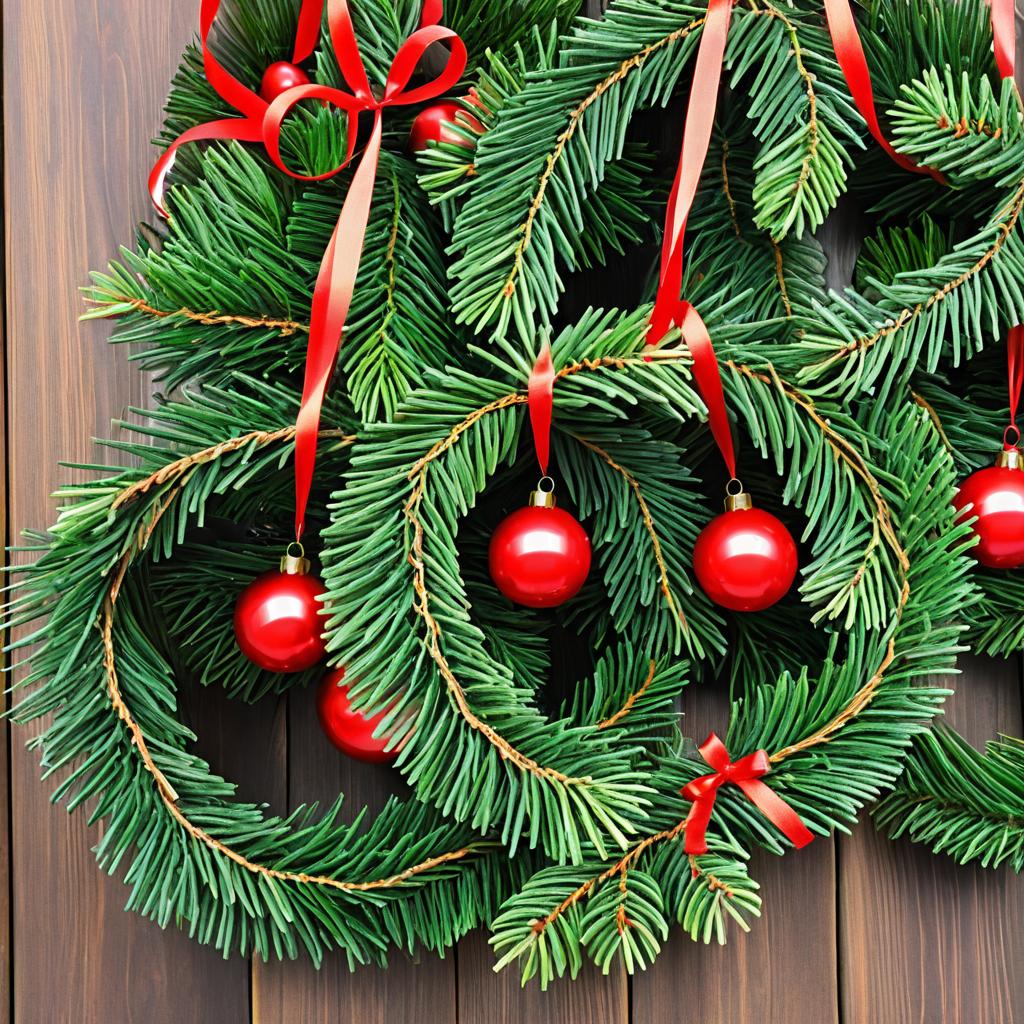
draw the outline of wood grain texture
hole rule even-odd
[[[458,1021],[464,1024],[616,1024],[629,1024],[629,998],[627,977],[622,969],[616,969],[608,976],[604,976],[588,961],[576,982],[564,980],[554,983],[543,993],[534,981],[523,988],[515,967],[496,975],[492,970],[495,960],[485,932],[481,931],[470,936],[459,945]]]
[[[43,0],[4,3],[7,303],[11,510],[12,531],[47,525],[55,510],[48,495],[70,473],[58,466],[58,459],[95,460],[90,437],[109,435],[111,418],[122,416],[129,401],[141,401],[149,390],[122,350],[107,348],[102,327],[76,325],[81,308],[78,291],[88,268],[102,266],[148,213],[145,185],[150,146],[173,68],[194,27],[195,5],[189,0],[116,2]],[[126,895],[120,883],[100,875],[90,849],[98,837],[79,812],[72,820],[47,802],[51,784],[40,785],[38,756],[23,747],[32,730],[18,730],[12,748],[14,971],[14,1015],[19,1024],[202,1021],[240,1022],[248,1019],[248,976],[243,960],[225,964],[215,952],[199,947],[177,930],[166,932],[122,910]]]
[[[11,884],[10,859],[10,774],[9,767],[11,728],[6,719],[0,724],[0,893],[2,897],[0,901],[0,1024],[9,1024],[11,1012],[11,982],[12,966],[10,902],[8,898]],[[7,448],[6,330],[0,313],[0,335],[4,340],[3,347],[4,357],[0,362],[0,457],[5,470],[0,476],[0,533],[9,547],[12,539],[9,530],[9,498],[6,468],[9,464]],[[5,694],[2,704],[5,709],[10,707],[10,698]],[[6,658],[3,663],[6,669]]]
[[[697,944],[675,926],[666,949],[650,970],[632,981],[632,1024],[780,1024],[794,1020],[813,1024],[835,1024],[838,1020],[835,900],[835,864],[833,843],[820,841],[780,859],[759,851],[752,859],[751,873],[761,886],[762,919],[754,921],[750,934],[731,926],[727,946]],[[702,740],[712,730],[725,737],[728,718],[727,697],[722,687],[692,687],[683,695],[684,733]]]
[[[890,843],[867,823],[840,846],[840,962],[845,1024],[987,1024],[1014,1024],[1024,1017],[1024,878],[1007,871],[958,866],[949,858],[932,856],[925,848],[905,841]],[[948,720],[972,742],[981,745],[1000,731],[1021,735],[1022,721],[1019,663],[967,657],[962,660],[963,675],[955,682],[957,692],[948,705]]]
[[[253,964],[253,1024],[284,1024],[296,1021],[311,1024],[416,1024],[427,1021],[447,1022],[456,1020],[456,985],[453,953],[444,961],[425,952],[418,964],[395,952],[387,972],[372,966],[351,973],[343,956],[331,955],[318,972],[306,959],[291,963]],[[317,801],[323,806],[330,806],[341,792],[346,795],[345,816],[349,821],[363,804],[376,814],[390,794],[406,792],[402,778],[390,768],[359,764],[337,752],[326,740],[316,719],[313,692],[304,691],[290,694],[288,759],[289,805]]]

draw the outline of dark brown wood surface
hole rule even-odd
[[[100,875],[91,852],[98,833],[49,803],[35,754],[24,748],[33,730],[4,730],[0,745],[0,891],[10,899],[0,918],[0,1024],[227,1024],[305,1022],[376,1024],[754,1024],[910,1024],[997,1024],[1024,1021],[1024,880],[1006,873],[961,868],[906,843],[888,844],[866,823],[854,836],[778,860],[758,855],[753,870],[763,887],[764,919],[724,948],[705,949],[676,932],[655,968],[633,980],[589,970],[578,983],[522,991],[514,974],[494,975],[485,935],[472,936],[445,960],[399,961],[388,971],[350,972],[337,956],[316,973],[307,963],[262,964],[221,956],[123,911],[126,894],[119,880]],[[52,490],[70,475],[57,461],[94,459],[90,437],[110,435],[110,421],[149,394],[145,381],[96,326],[78,326],[79,287],[149,215],[144,183],[163,99],[179,53],[195,29],[195,0],[3,0],[6,284],[4,396],[6,432],[5,520],[10,536],[53,520]],[[351,811],[363,803],[378,807],[397,779],[341,760],[321,738],[305,694],[247,709],[212,692],[186,692],[183,708],[213,766],[241,784],[242,795],[281,809],[346,791]],[[974,740],[1023,729],[1019,666],[967,659],[949,717]],[[693,733],[723,722],[722,696],[702,692],[686,699]]]

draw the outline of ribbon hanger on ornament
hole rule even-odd
[[[693,374],[707,409],[710,429],[731,477],[736,478],[736,459],[718,363],[707,327],[695,308],[681,297],[684,266],[684,241],[688,217],[694,201],[711,140],[733,0],[710,0],[697,53],[692,87],[686,112],[682,150],[668,204],[658,289],[648,328],[647,345],[657,346],[673,326],[679,328],[693,360]]]
[[[766,511],[756,508],[737,477],[737,461],[719,364],[707,326],[695,307],[682,296],[685,231],[710,146],[730,22],[733,0],[709,0],[699,43],[685,120],[681,153],[668,204],[657,293],[647,332],[647,346],[659,345],[673,325],[678,328],[691,356],[693,377],[707,410],[709,428],[730,476],[726,489],[726,512],[710,522],[698,536],[694,549],[694,571],[704,591],[716,604],[737,612],[761,612],[781,600],[790,591],[798,569],[798,551],[784,523]]]

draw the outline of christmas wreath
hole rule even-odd
[[[619,0],[602,20],[568,22],[565,0],[490,6],[433,0],[202,2],[201,37],[178,69],[150,192],[167,221],[93,281],[91,316],[119,318],[115,340],[142,344],[135,357],[182,396],[160,402],[125,447],[138,463],[71,489],[52,533],[38,536],[7,618],[12,627],[43,621],[16,643],[36,645],[16,721],[54,715],[40,742],[47,771],[71,766],[56,795],[106,823],[97,857],[109,871],[126,861],[132,908],[223,949],[280,956],[343,949],[352,963],[384,959],[389,946],[442,950],[480,922],[491,922],[501,964],[520,959],[525,976],[576,973],[584,950],[603,966],[645,967],[675,921],[706,942],[760,910],[746,862],[755,844],[778,853],[853,822],[863,805],[894,785],[911,738],[926,729],[945,695],[922,679],[951,669],[972,584],[952,503],[954,467],[931,407],[894,397],[865,412],[843,402],[890,367],[871,345],[872,373],[801,391],[824,344],[805,325],[825,302],[822,252],[811,237],[844,190],[859,136],[835,31],[842,4],[748,5]],[[324,732],[347,755],[397,764],[412,797],[352,826],[305,806],[282,819],[244,801],[197,756],[177,711],[177,681],[189,674],[247,700],[321,678],[326,659],[335,666],[316,691]],[[628,134],[644,110],[669,104],[689,63],[695,76],[653,308],[558,318],[562,276],[642,240],[665,191],[654,151]],[[674,699],[688,680],[727,671],[734,692],[729,732],[695,747],[678,732]],[[550,458],[577,518],[544,496],[497,523],[532,481],[526,418],[542,474]],[[733,507],[713,520],[708,494],[737,473],[736,438],[746,481],[766,510],[728,484]],[[711,132],[720,69],[739,96]],[[738,535],[749,546],[735,562],[724,553]],[[787,596],[801,560],[800,598]],[[482,68],[469,92],[465,66]]]

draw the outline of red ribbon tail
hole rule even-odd
[[[687,302],[682,324],[683,338],[692,356],[694,377],[701,395],[708,410],[708,420],[711,431],[731,477],[736,478],[736,457],[718,360],[706,325],[694,307]]]
[[[293,64],[300,64],[311,56],[319,41],[323,15],[324,0],[302,0],[297,27],[293,58]]]
[[[153,203],[160,215],[166,219],[168,215],[164,202],[166,190],[166,180],[175,162],[178,149],[184,144],[202,141],[227,141],[258,142],[262,140],[262,125],[247,118],[232,118],[201,124],[186,131],[170,145],[153,167],[148,180],[148,188]]]
[[[683,274],[683,245],[687,221],[696,195],[712,134],[725,51],[734,0],[709,0],[694,68],[693,83],[685,117],[682,149],[668,205],[662,251],[660,282],[647,338],[647,345],[658,345],[674,320],[680,298]]]
[[[531,373],[528,388],[528,404],[536,453],[542,474],[547,476],[550,457],[550,438],[553,415],[553,394],[555,378],[555,372],[549,343],[545,342]]]
[[[421,27],[427,27],[439,24],[443,18],[443,0],[424,0],[421,16]]]
[[[758,779],[738,780],[737,784],[747,796],[762,812],[793,844],[798,849],[805,848],[815,837],[804,824],[794,809],[767,785]]]
[[[314,292],[302,402],[296,426],[295,470],[296,474],[296,537],[300,539],[304,530],[306,510],[312,486],[321,413],[339,353],[343,331],[357,279],[373,195],[382,137],[382,120],[378,111],[372,133],[343,204],[339,219],[326,252]]]
[[[903,169],[915,173],[929,174],[941,184],[945,179],[938,171],[919,165],[909,158],[897,152],[885,136],[878,118],[869,67],[849,0],[824,0],[826,19],[837,60],[843,73],[855,105],[864,119],[871,134],[884,151]]]
[[[1001,78],[1015,78],[1016,30],[1015,0],[991,0],[991,20],[993,31],[993,41],[995,59]]]
[[[709,853],[706,838],[715,800],[714,790],[710,795],[696,800],[692,804],[685,823],[685,834],[684,851],[689,856],[700,856]]]

